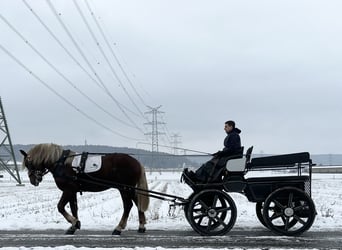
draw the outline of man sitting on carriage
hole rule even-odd
[[[224,147],[222,151],[219,151],[213,154],[213,158],[204,164],[198,169],[194,172],[187,169],[184,170],[184,174],[188,176],[193,182],[200,183],[205,183],[215,181],[215,174],[219,170],[223,168],[229,159],[238,158],[243,157],[243,147],[241,147],[241,141],[240,136],[241,130],[235,127],[235,121],[230,120],[225,123],[224,129],[227,134],[224,140]]]

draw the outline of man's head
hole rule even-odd
[[[231,132],[235,127],[235,122],[231,120],[227,121],[225,123],[224,129],[226,132],[227,133]]]

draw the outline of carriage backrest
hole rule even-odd
[[[252,169],[266,168],[283,167],[295,166],[302,163],[311,163],[310,154],[307,152],[301,152],[299,153],[286,154],[271,156],[253,158],[250,164],[249,163],[249,168]]]
[[[232,159],[227,161],[226,165],[226,169],[230,172],[244,172],[248,163],[249,163],[251,158],[253,147],[254,146],[252,146],[248,148],[245,155],[241,158],[237,159]]]

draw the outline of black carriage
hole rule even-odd
[[[120,234],[125,227],[130,210],[134,201],[137,205],[139,217],[139,232],[145,232],[145,217],[144,212],[148,209],[149,197],[170,201],[172,206],[180,205],[184,206],[185,216],[194,230],[202,235],[222,235],[230,231],[235,223],[237,215],[236,204],[228,193],[237,192],[246,196],[249,201],[256,203],[256,214],[261,223],[275,233],[282,235],[293,236],[301,234],[310,228],[315,218],[316,212],[314,203],[311,198],[311,188],[312,162],[308,152],[255,158],[251,158],[253,146],[249,148],[244,156],[228,158],[225,167],[213,174],[209,183],[195,183],[183,172],[182,179],[193,189],[193,193],[187,198],[149,190],[144,169],[138,161],[129,155],[117,153],[105,154],[95,154],[101,158],[101,163],[96,163],[89,161],[93,171],[86,171],[85,167],[89,153],[76,154],[68,150],[63,150],[61,146],[54,144],[38,144],[27,153],[21,150],[24,157],[23,163],[28,170],[28,175],[32,185],[38,186],[46,173],[51,172],[57,185],[64,192],[58,204],[58,211],[72,224],[66,233],[73,234],[81,225],[77,213],[77,202],[76,193],[84,191],[97,192],[112,188],[118,188],[122,196],[124,211],[123,216],[112,234]],[[257,170],[270,170],[281,172],[282,176],[257,177],[249,178],[247,174]],[[72,215],[66,212],[64,207],[69,203]],[[77,157],[81,158],[79,163],[73,164]]]
[[[255,158],[251,158],[252,151],[253,147],[250,147],[242,158],[228,160],[225,168],[216,173],[215,181],[203,184],[203,183],[198,184],[192,181],[187,175],[183,173],[182,178],[193,190],[193,192],[184,204],[184,210],[186,218],[194,230],[201,235],[221,235],[225,234],[231,230],[235,223],[237,215],[237,209],[234,201],[228,193],[235,192],[245,195],[249,201],[255,203],[257,217],[261,223],[275,233],[280,235],[293,236],[297,236],[309,229],[314,221],[316,213],[314,202],[311,198],[311,180],[313,163],[308,152],[272,156]],[[252,171],[261,171],[266,173],[266,170],[272,170],[272,173],[276,173],[281,176],[255,177],[248,178],[248,173],[252,173]]]

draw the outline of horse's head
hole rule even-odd
[[[42,166],[43,165],[37,166],[35,166],[31,157],[31,156],[24,151],[22,150],[20,150],[21,154],[24,156],[23,162],[23,166],[25,166],[28,170],[28,174],[30,181],[31,184],[35,186],[38,186],[41,181],[42,181],[43,177],[47,172],[47,169]]]

